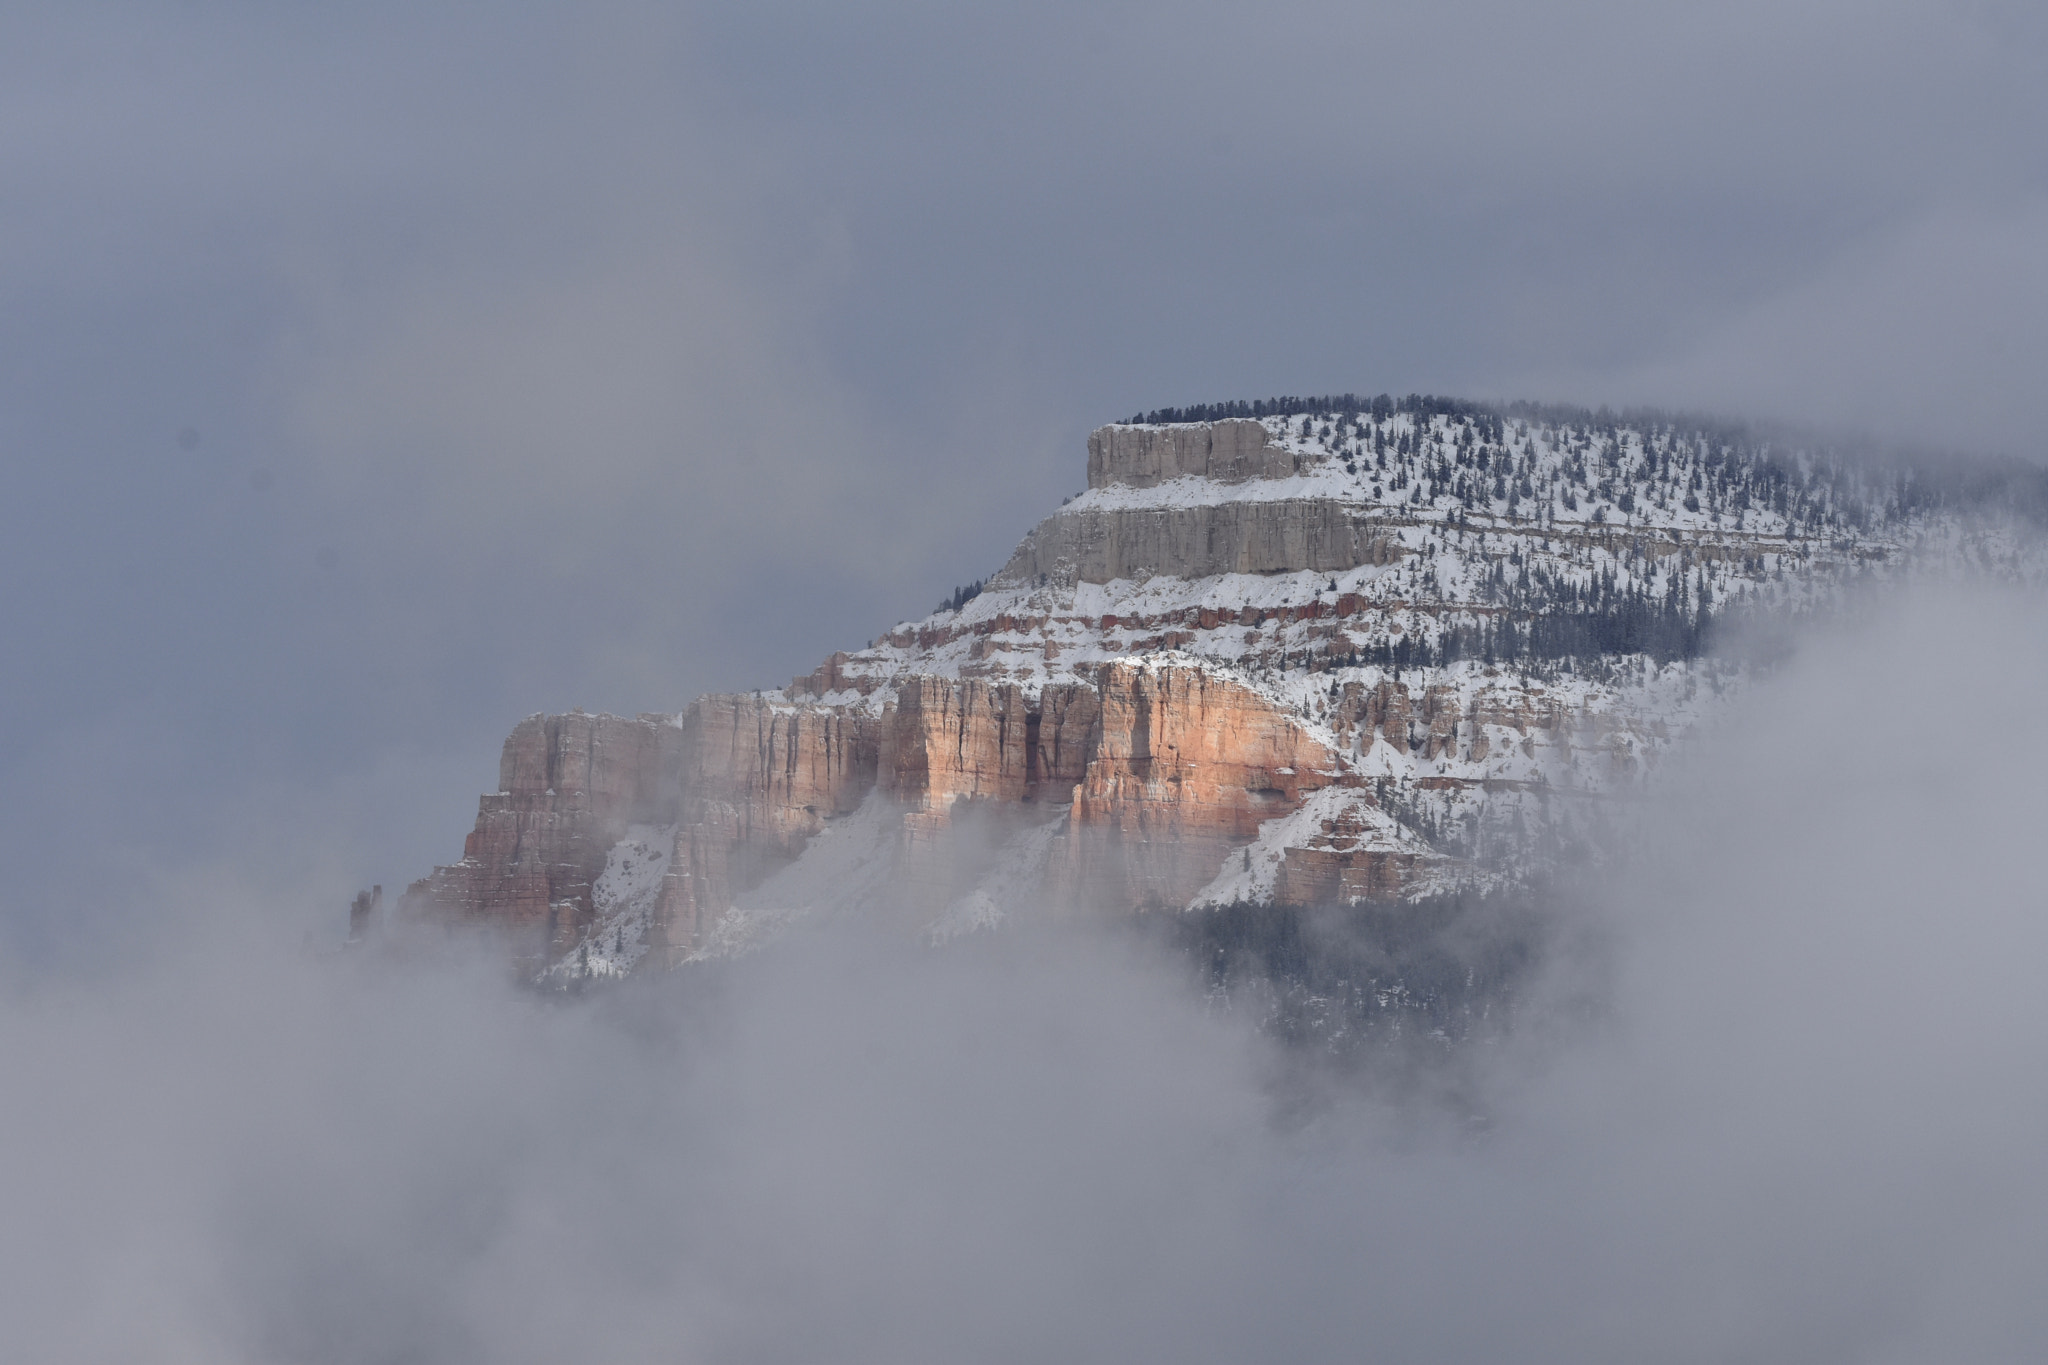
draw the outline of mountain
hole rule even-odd
[[[1879,461],[1736,426],[1660,415],[1349,396],[1155,412],[1096,430],[1088,441],[1088,488],[1038,524],[993,577],[782,689],[700,697],[675,715],[534,715],[516,726],[460,859],[412,885],[400,911],[408,921],[496,928],[531,975],[564,982],[738,952],[805,916],[861,915],[939,940],[1022,916],[1243,905],[1395,904],[1512,885],[1555,865],[1607,857],[1626,836],[1626,800],[1755,673],[1764,626],[1837,609],[1865,589],[1937,571],[2038,578],[2042,475],[2021,464]]]

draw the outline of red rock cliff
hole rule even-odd
[[[574,948],[593,920],[593,886],[612,846],[634,824],[673,828],[671,851],[648,941],[653,960],[672,963],[688,955],[741,894],[796,858],[824,825],[877,795],[899,810],[912,879],[920,843],[937,839],[962,809],[1066,811],[1070,823],[1056,856],[1055,893],[1072,903],[1130,909],[1184,904],[1261,824],[1333,779],[1333,755],[1271,701],[1197,667],[1110,665],[1084,680],[1040,688],[930,677],[904,679],[893,702],[876,710],[772,694],[704,697],[678,717],[536,716],[521,723],[506,744],[499,792],[484,797],[462,861],[415,884],[408,903],[416,915],[499,927],[516,938],[523,959],[558,957]]]
[[[661,717],[626,718],[578,713],[562,716],[531,716],[517,725],[503,748],[498,791],[482,796],[476,826],[466,838],[461,862],[437,869],[408,891],[408,908],[451,922],[504,930],[521,960],[539,961],[572,949],[589,926],[592,886],[612,847],[631,824],[667,819],[679,796],[683,733]]]
[[[1253,838],[1261,823],[1298,807],[1305,792],[1327,785],[1335,778],[1335,756],[1265,697],[1199,668],[1116,664],[1099,671],[1100,738],[1075,795],[1059,868],[1062,897],[1077,903],[1134,909],[1181,908],[1216,875],[1227,855]]]

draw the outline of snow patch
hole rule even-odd
[[[1026,830],[1005,843],[994,863],[968,894],[948,906],[947,910],[925,930],[928,940],[937,945],[964,934],[997,927],[1012,913],[1033,904],[1038,897],[1052,843],[1069,822],[1065,811],[1055,818]]]
[[[1409,855],[1439,861],[1443,856],[1376,804],[1370,791],[1354,787],[1329,787],[1311,793],[1297,810],[1262,822],[1255,840],[1229,857],[1222,871],[1191,900],[1189,909],[1244,903],[1271,903],[1288,848],[1307,848],[1323,836],[1327,822],[1356,823],[1361,829],[1350,850]]]
[[[609,851],[605,867],[593,885],[593,923],[579,946],[541,973],[540,981],[564,986],[584,979],[615,979],[625,976],[647,951],[649,932],[670,863],[676,831],[676,826],[633,825]]]
[[[735,905],[711,927],[702,946],[690,958],[696,960],[734,956],[762,946],[792,925],[815,914],[881,902],[888,896],[896,866],[902,826],[900,806],[878,793],[871,793],[853,813],[827,822],[794,861],[736,900]]]

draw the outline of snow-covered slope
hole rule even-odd
[[[1393,901],[1528,876],[1559,858],[1606,857],[1625,824],[1615,814],[1751,674],[1737,641],[1746,623],[1796,620],[1923,574],[1977,574],[2041,582],[2040,477],[2022,468],[1885,465],[1705,424],[1535,408],[1384,399],[1156,417],[1101,429],[1090,439],[1090,487],[1041,523],[979,592],[828,663],[783,691],[704,700],[632,742],[653,763],[680,744],[675,766],[634,779],[672,792],[669,856],[656,873],[645,830],[622,830],[588,901],[549,901],[551,972],[582,976],[736,950],[807,914],[885,912],[942,938],[1025,913],[1081,906],[1156,908],[1235,901]],[[512,874],[468,863],[455,910],[473,915]]]

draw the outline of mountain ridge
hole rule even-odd
[[[1599,856],[1618,839],[1614,798],[1635,792],[1748,672],[1706,648],[1729,615],[1823,611],[1860,587],[1960,569],[2038,580],[2041,474],[1997,462],[1941,467],[1856,462],[1828,449],[1752,442],[1745,428],[1638,413],[1348,396],[1153,412],[1090,435],[1087,490],[1045,518],[989,580],[777,690],[708,696],[671,715],[531,717],[515,729],[460,860],[413,884],[399,913],[409,921],[487,925],[506,934],[524,971],[565,982],[740,951],[809,916],[861,913],[937,939],[1029,914],[1162,910],[1233,903],[1385,903],[1510,883],[1570,857]]]

